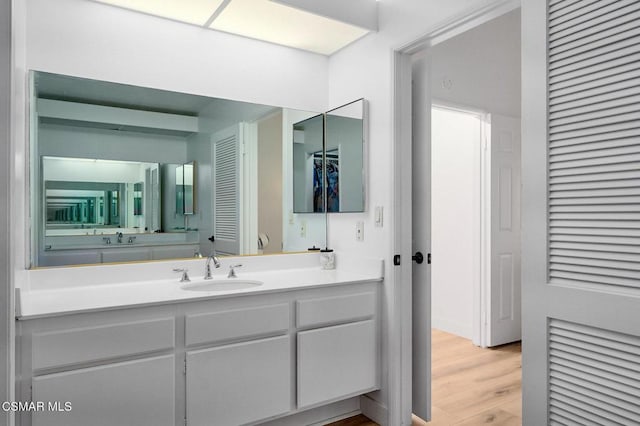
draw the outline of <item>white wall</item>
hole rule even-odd
[[[429,50],[431,58],[431,67],[432,97],[436,99],[466,106],[479,108],[489,112],[512,116],[520,116],[520,10],[517,9],[455,37],[438,44]]]
[[[437,262],[433,262],[431,279],[432,299],[432,327],[470,339],[473,337],[473,291],[480,283],[480,189],[481,121],[479,116],[436,108],[432,110],[432,135],[431,188],[432,218],[431,222],[432,236],[432,252],[436,254]]]
[[[201,28],[84,0],[27,0],[27,67],[31,69],[208,96],[272,105],[312,110],[324,110],[327,103],[327,57]]]
[[[0,401],[11,401],[13,393],[12,379],[13,327],[13,292],[11,286],[12,273],[10,252],[11,244],[11,222],[10,199],[11,189],[10,172],[12,167],[11,150],[11,114],[12,68],[13,64],[11,50],[12,35],[11,10],[11,1],[1,0],[0,5],[0,183],[0,244],[0,310],[2,314],[0,318]],[[4,412],[0,416],[0,425],[10,425],[10,415]]]

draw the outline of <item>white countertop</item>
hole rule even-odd
[[[303,255],[262,256],[253,258],[223,258],[223,268],[213,270],[213,280],[225,280],[229,264],[240,261],[246,266],[237,270],[238,280],[256,280],[264,283],[260,286],[236,290],[220,291],[195,291],[182,289],[178,274],[167,274],[172,278],[141,280],[134,280],[127,282],[105,282],[104,277],[96,280],[97,284],[93,284],[86,278],[92,274],[108,274],[119,266],[112,266],[109,270],[99,266],[92,266],[82,270],[76,268],[50,269],[51,274],[50,287],[47,286],[46,270],[35,271],[32,285],[17,290],[17,319],[23,320],[77,313],[118,309],[132,307],[221,298],[286,291],[297,289],[375,281],[383,281],[383,260],[364,259],[360,261],[343,262],[345,267],[333,270],[323,270],[318,266],[309,267],[316,258]],[[193,283],[205,283],[200,270],[193,267],[195,261],[191,261],[190,276]],[[165,261],[155,264],[141,264],[137,268],[166,268]],[[61,277],[68,274],[68,280],[76,283],[65,286],[59,284]],[[297,268],[276,268],[287,263],[292,258]],[[84,276],[87,285],[77,285],[78,275]],[[273,269],[266,268],[272,259]],[[132,265],[119,265],[124,268],[131,269]],[[204,266],[201,259],[196,266]]]

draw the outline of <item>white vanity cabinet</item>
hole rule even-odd
[[[379,280],[308,288],[298,288],[261,294],[231,295],[155,305],[18,320],[18,395],[20,400],[58,404],[60,411],[19,412],[17,426],[111,426],[115,425],[168,426],[254,425],[301,413],[310,408],[348,399],[379,388],[380,377],[379,322]],[[71,411],[65,411],[65,402],[71,403]]]
[[[115,424],[133,424],[143,426],[171,426],[175,424],[175,334],[174,317],[158,317],[141,320],[104,320],[100,318],[86,318],[87,322],[81,326],[70,317],[32,321],[20,325],[24,332],[21,336],[22,353],[32,355],[22,357],[22,399],[43,403],[43,409],[32,413],[31,417],[21,412],[20,424],[31,424],[35,426],[111,426]]]
[[[297,301],[297,327],[302,329],[311,328],[297,333],[297,404],[299,408],[308,407],[371,391],[379,387],[379,342],[377,321],[378,301],[376,292],[372,290],[367,292],[345,295],[311,298],[307,298]]]
[[[289,301],[272,305],[245,307],[217,312],[187,315],[185,320],[186,344],[191,347],[216,345],[210,348],[186,351],[186,416],[189,426],[230,425],[243,425],[292,411],[292,333],[290,329],[290,305]]]

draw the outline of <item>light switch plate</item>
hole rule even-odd
[[[356,240],[359,241],[363,241],[364,239],[364,222],[362,221],[358,221],[356,224]]]
[[[376,206],[374,212],[374,221],[375,227],[383,227],[383,206]]]

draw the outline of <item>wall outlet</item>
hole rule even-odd
[[[307,228],[307,223],[304,219],[300,221],[300,237],[304,238],[305,236],[306,238]]]
[[[362,221],[358,221],[356,224],[356,240],[359,241],[363,241],[364,239],[364,222]]]
[[[381,206],[376,206],[374,212],[374,221],[375,227],[379,227],[379,228],[383,227],[383,207]]]

